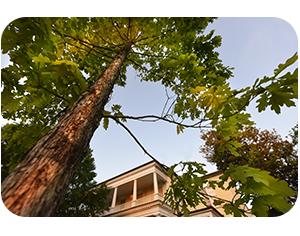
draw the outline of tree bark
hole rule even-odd
[[[90,88],[80,95],[80,96],[66,114],[51,131],[41,138],[29,152],[25,154],[21,161],[3,183],[1,189],[2,199],[6,207],[13,213],[20,216],[54,216],[66,192],[68,186],[76,170],[89,146],[90,139],[97,128],[102,117],[103,110],[118,76],[123,63],[131,48],[131,42],[128,42],[120,52],[115,57],[107,69],[97,81]]]

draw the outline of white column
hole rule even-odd
[[[113,198],[112,202],[111,207],[115,207],[117,198],[117,193],[118,187],[115,187],[114,190]]]
[[[135,178],[133,186],[133,200],[134,202],[137,198],[137,181]]]
[[[154,194],[158,193],[158,188],[157,175],[155,171],[153,174],[153,178],[154,190]]]

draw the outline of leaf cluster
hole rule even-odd
[[[257,106],[259,112],[264,111],[268,106],[278,114],[281,112],[281,108],[284,104],[288,107],[295,106],[295,102],[292,100],[298,98],[298,68],[295,69],[293,73],[288,72],[281,76],[279,76],[285,69],[292,65],[297,61],[298,57],[297,53],[296,53],[284,63],[279,65],[277,69],[274,70],[274,76],[270,77],[270,78],[265,76],[263,79],[258,82],[258,79],[255,84],[256,90],[260,97],[257,101],[258,105]],[[263,87],[264,83],[267,86]]]
[[[232,200],[232,202],[224,205],[225,214],[234,214],[234,216],[246,216],[244,208],[244,204],[251,204],[251,213],[255,215],[264,217],[268,215],[269,208],[271,207],[283,213],[288,212],[294,205],[287,203],[287,198],[292,196],[296,193],[288,186],[287,181],[279,180],[269,175],[269,172],[247,166],[249,165],[237,166],[230,164],[229,167],[220,178],[221,180],[218,184],[218,186],[225,190],[229,190],[231,188],[235,188],[238,195],[237,200]],[[224,184],[229,180],[230,181],[228,185]]]
[[[171,178],[171,182],[169,187],[165,194],[163,204],[169,204],[175,212],[182,212],[184,216],[188,216],[191,208],[195,208],[201,203],[207,206],[207,195],[204,189],[207,185],[214,187],[216,182],[212,181],[208,182],[208,176],[204,176],[208,173],[204,168],[205,164],[194,162],[181,162],[171,166],[168,170],[168,174]],[[176,174],[180,171],[180,175]]]
[[[209,88],[205,86],[199,86],[190,90],[190,97],[187,99],[192,106],[197,108],[201,112],[205,114],[203,120],[210,122],[212,128],[216,128],[218,135],[220,134],[224,141],[219,149],[223,152],[225,150],[236,156],[240,156],[236,149],[242,146],[231,137],[237,136],[244,126],[254,125],[254,122],[250,120],[251,115],[245,112],[246,109],[250,102],[256,99],[258,111],[260,112],[269,107],[278,114],[281,112],[281,108],[285,105],[288,107],[295,106],[294,100],[298,98],[298,69],[296,68],[293,73],[288,72],[281,76],[279,75],[291,66],[297,61],[298,57],[297,53],[296,53],[284,63],[279,65],[277,69],[274,70],[274,76],[256,80],[253,86],[238,90],[232,90],[228,84],[221,86],[213,86]]]
[[[170,167],[168,174],[171,179],[171,183],[165,195],[164,203],[169,204],[175,212],[181,213],[185,216],[189,216],[190,210],[197,207],[201,203],[207,207],[208,199],[212,199],[214,205],[222,205],[226,214],[237,216],[248,216],[248,214],[253,214],[257,216],[268,216],[269,207],[271,207],[283,213],[287,212],[294,206],[286,201],[289,197],[294,196],[295,191],[288,187],[287,181],[279,180],[269,175],[269,172],[247,166],[249,165],[235,166],[230,162],[229,168],[220,176],[219,181],[209,180],[209,176],[203,168],[204,165],[196,162],[181,162]],[[222,199],[217,196],[208,194],[206,190],[208,186],[214,189],[217,187],[227,191],[234,187],[236,194],[230,199]],[[246,204],[251,205],[250,211],[246,208]],[[175,172],[181,172],[180,176]],[[178,166],[179,170],[175,171]]]

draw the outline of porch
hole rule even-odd
[[[112,189],[112,190],[108,198],[108,203],[111,205],[110,210],[101,215],[104,216],[114,216],[116,213],[124,211],[135,208],[136,209],[146,205],[148,206],[160,205],[164,199],[164,193],[168,186],[168,182],[163,178],[155,172],[146,175],[123,184]]]

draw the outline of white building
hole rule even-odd
[[[155,161],[151,161],[110,179],[105,181],[108,187],[113,188],[107,200],[110,205],[110,210],[100,216],[109,217],[113,216],[122,217],[176,217],[171,207],[166,204],[162,204],[164,198],[164,194],[168,187],[170,180],[165,169]],[[223,206],[213,206],[213,199],[206,199],[207,206],[201,204],[195,209],[191,209],[190,217],[219,217],[226,216],[222,207]],[[226,199],[231,200],[235,193],[235,190],[226,191],[219,189],[214,189],[207,187],[203,190],[211,196],[218,196]],[[210,174],[209,173],[210,179],[217,179],[222,174],[221,170]]]

